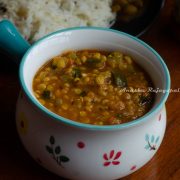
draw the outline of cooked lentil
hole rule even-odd
[[[97,125],[112,125],[124,123],[131,121],[142,116],[149,111],[153,102],[153,94],[147,90],[151,86],[152,88],[152,83],[149,77],[143,69],[133,61],[132,57],[129,56],[118,51],[116,52],[107,52],[96,50],[83,50],[79,51],[69,51],[53,58],[38,71],[33,80],[33,86],[34,94],[41,104],[55,113],[66,118],[79,122]]]
[[[134,19],[142,14],[145,8],[146,5],[147,7],[148,0],[113,0],[112,7],[112,11],[118,13],[118,17],[119,17],[121,21],[128,22]]]

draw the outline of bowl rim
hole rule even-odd
[[[63,124],[67,125],[72,126],[77,128],[95,130],[103,130],[101,131],[108,130],[115,130],[128,128],[139,124],[148,120],[149,120],[161,110],[165,103],[168,97],[170,88],[170,76],[169,71],[165,63],[161,57],[154,49],[144,42],[136,37],[123,32],[112,29],[105,28],[99,27],[74,27],[72,28],[68,28],[57,31],[50,34],[40,39],[31,46],[27,51],[22,58],[20,65],[19,72],[20,83],[23,90],[32,104],[36,107],[43,113],[48,116],[51,121],[54,120],[57,122],[65,123]],[[162,66],[163,70],[164,70],[165,76],[166,90],[158,104],[143,116],[139,118],[129,122],[116,125],[102,125],[104,126],[88,124],[78,122],[68,119],[56,114],[49,110],[38,102],[31,94],[28,89],[25,83],[25,80],[23,74],[24,65],[27,58],[33,48],[37,47],[40,43],[46,39],[63,32],[72,31],[76,31],[78,30],[92,30],[105,31],[109,31],[118,35],[122,35],[131,39],[142,45],[154,54]]]

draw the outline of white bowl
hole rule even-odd
[[[153,49],[143,42],[138,39],[121,32],[113,30],[100,28],[72,28],[70,29],[62,30],[54,33],[40,40],[31,47],[25,54],[22,59],[20,66],[20,79],[22,90],[17,103],[16,120],[17,127],[20,138],[26,149],[32,157],[44,167],[60,176],[71,179],[94,180],[109,180],[123,177],[139,169],[151,159],[157,151],[163,139],[166,125],[166,117],[165,102],[169,94],[170,82],[169,72],[161,57]],[[152,108],[147,114],[140,118],[130,122],[118,125],[110,126],[100,126],[78,123],[59,116],[50,111],[40,104],[33,94],[32,85],[33,78],[38,69],[50,59],[66,50],[78,50],[81,49],[119,50],[132,56],[145,70],[150,75],[155,87],[166,91],[156,93],[155,103]]]

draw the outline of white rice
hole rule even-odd
[[[23,0],[0,0],[0,4],[6,7],[7,11],[5,12],[0,12],[0,20],[6,18],[10,20],[14,23],[25,38],[30,41],[33,42],[37,40],[47,34],[60,29],[69,27],[82,26],[90,26],[109,27],[112,22],[114,21],[115,17],[115,13],[112,13],[111,8],[112,0],[29,0],[31,1]]]

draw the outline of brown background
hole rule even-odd
[[[17,68],[11,63],[2,61],[1,58],[0,63],[0,122],[0,180],[33,180],[47,180],[52,179],[50,180],[62,179],[45,170],[34,162],[25,151],[19,140],[16,132],[14,115],[15,111],[15,105],[20,87],[19,86]],[[168,118],[166,134],[162,144],[159,150],[152,160],[149,163],[139,170],[131,175],[122,179],[125,180],[180,180],[180,93],[171,93],[166,104]],[[159,52],[164,59],[170,71],[172,83],[171,89],[180,88],[180,42],[172,31],[174,25],[171,20],[171,16],[173,4],[173,0],[167,0],[160,16],[156,22],[141,38]]]

